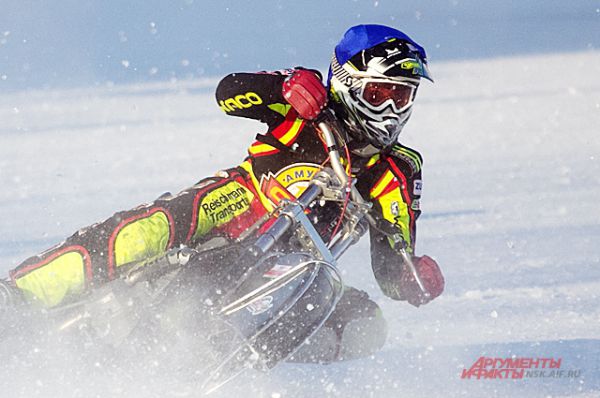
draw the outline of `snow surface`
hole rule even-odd
[[[329,365],[283,364],[267,375],[247,373],[214,395],[220,397],[479,397],[483,396],[600,397],[600,136],[600,52],[583,52],[433,64],[435,84],[422,84],[413,117],[402,136],[402,142],[421,151],[425,159],[423,215],[419,223],[417,252],[435,257],[445,272],[446,290],[441,298],[419,309],[387,299],[378,290],[368,265],[368,241],[361,242],[345,259],[342,266],[347,283],[368,291],[380,304],[389,323],[389,341],[381,352],[370,358]],[[217,170],[237,164],[261,125],[253,121],[225,117],[213,101],[214,79],[200,81],[55,91],[32,91],[0,95],[0,271],[4,273],[28,256],[51,246],[79,228],[151,199],[168,190],[176,192]],[[461,370],[472,365],[480,356],[562,358],[562,370],[582,370],[580,378],[532,378],[520,380],[461,380]],[[111,378],[85,377],[97,390],[77,389],[67,382],[60,396],[155,396],[146,380],[120,380],[116,371]],[[0,396],[56,396],[47,389],[48,380],[31,378],[11,381],[16,390],[0,390]],[[197,397],[193,384],[179,386],[166,395]],[[55,375],[65,364],[49,363]]]

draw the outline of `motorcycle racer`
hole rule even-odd
[[[197,246],[217,236],[236,238],[257,220],[274,209],[282,199],[299,196],[327,158],[327,150],[313,121],[324,112],[331,110],[347,134],[350,156],[346,161],[362,196],[373,203],[374,217],[396,228],[411,255],[428,295],[422,291],[395,250],[396,244],[377,228],[370,228],[371,264],[376,280],[386,296],[420,306],[440,295],[445,282],[436,262],[429,256],[415,256],[416,224],[420,211],[422,157],[418,152],[399,143],[398,138],[411,113],[421,79],[430,79],[425,50],[405,34],[395,29],[379,25],[359,25],[349,29],[335,49],[325,87],[318,72],[300,67],[276,72],[236,73],[223,77],[216,90],[216,101],[225,114],[259,120],[268,126],[266,133],[258,135],[248,150],[248,157],[238,166],[220,172],[175,195],[166,194],[149,204],[116,214],[102,222],[80,230],[60,244],[27,260],[10,272],[11,280],[2,291],[16,290],[25,301],[46,308],[58,306],[94,287],[116,278],[123,266],[134,262],[149,261],[180,245]],[[328,353],[306,355],[301,350],[294,359],[328,361],[365,355],[380,347],[385,339],[385,324],[378,306],[364,293],[349,287],[316,340],[327,341]]]

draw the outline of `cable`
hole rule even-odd
[[[352,185],[351,163],[351,159],[350,154],[347,143],[338,136],[337,139],[344,143],[344,147],[346,155],[347,160],[347,164],[348,185],[346,188],[346,195],[338,221],[336,226],[330,238],[329,244],[331,244],[340,227],[341,227],[350,197]],[[334,131],[337,135],[337,130],[334,129]]]

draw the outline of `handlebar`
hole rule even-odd
[[[292,209],[290,208],[286,210],[285,207],[281,214],[278,218],[256,241],[253,246],[259,253],[263,254],[270,250],[273,246],[285,233],[294,223],[294,219],[290,216]],[[322,188],[315,184],[310,184],[297,200],[296,202],[304,211],[322,192]]]

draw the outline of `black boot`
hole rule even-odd
[[[289,362],[318,363],[323,363],[367,357],[378,351],[384,344],[387,337],[387,327],[386,322],[378,305],[370,299],[367,293],[351,287],[347,287],[335,310],[320,330],[319,330],[288,359]]]

